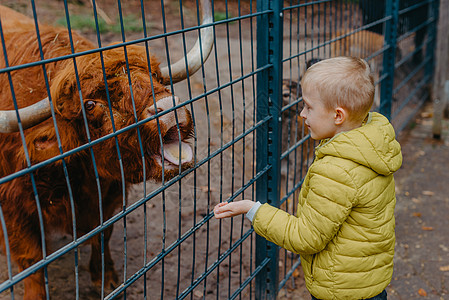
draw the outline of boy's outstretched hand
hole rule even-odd
[[[254,201],[248,200],[240,200],[242,201],[230,202],[231,203],[224,202],[217,204],[214,208],[214,214],[217,219],[233,217],[241,214],[245,214],[252,208],[255,203]]]

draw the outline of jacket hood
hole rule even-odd
[[[390,175],[399,169],[402,163],[402,157],[400,144],[396,141],[394,129],[386,117],[378,113],[374,112],[369,114],[367,122],[360,127],[346,132],[342,132],[329,139],[323,140],[316,149],[315,154],[318,159],[327,155],[339,157],[350,160],[365,166],[382,175]]]

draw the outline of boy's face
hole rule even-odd
[[[338,126],[336,126],[335,121],[336,114],[335,111],[327,109],[322,101],[318,92],[315,88],[310,88],[306,89],[303,89],[302,94],[303,96],[304,106],[300,114],[308,128],[312,139],[320,140],[333,137],[338,131]]]

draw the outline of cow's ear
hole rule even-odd
[[[62,154],[59,145],[61,144],[63,153],[80,146],[79,138],[72,126],[64,126],[66,121],[58,122],[58,126],[60,135],[59,142],[53,124],[52,120],[49,120],[44,124],[37,126],[33,130],[26,134],[25,138],[31,162],[34,163],[38,163]]]
[[[55,133],[55,129],[51,130],[50,123],[49,125],[39,126],[28,132],[25,136],[25,138],[31,162],[34,163],[42,162],[59,154],[58,144]]]

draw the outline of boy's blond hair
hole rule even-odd
[[[373,103],[375,89],[373,76],[371,75],[369,66],[364,59],[352,57],[336,57],[321,61],[311,66],[304,75],[301,81],[302,90],[315,88],[319,94],[326,108],[333,109],[340,106],[349,112],[348,120],[356,122],[362,121],[367,115],[370,110]]]

